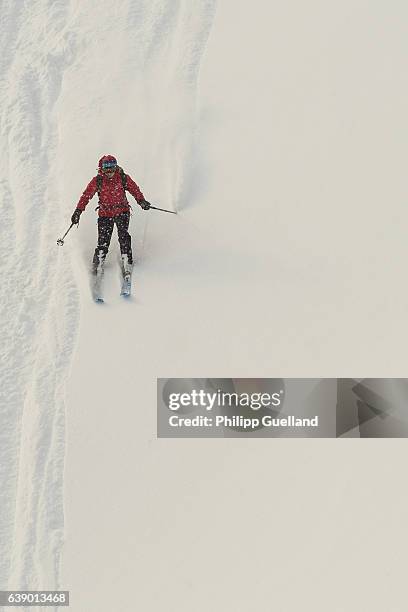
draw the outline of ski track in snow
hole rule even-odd
[[[0,515],[0,588],[59,588],[59,569],[64,536],[63,481],[65,445],[65,418],[64,395],[81,309],[78,284],[85,286],[83,258],[74,257],[72,269],[68,245],[59,250],[55,245],[82,187],[77,176],[69,174],[69,157],[83,145],[83,165],[88,144],[76,141],[81,131],[95,136],[96,146],[105,146],[104,137],[100,135],[106,96],[117,109],[126,104],[132,109],[132,118],[115,144],[121,150],[126,136],[138,141],[138,147],[127,156],[136,166],[147,197],[168,209],[187,207],[193,165],[197,85],[200,64],[214,16],[215,0],[164,0],[112,3],[79,3],[50,0],[33,0],[29,5],[4,1],[2,10],[3,30],[0,59],[1,134],[4,147],[0,179],[2,234],[0,253],[3,268],[1,334],[2,382],[1,386],[0,475],[2,511]],[[102,67],[109,70],[109,82],[101,72],[100,52],[108,47],[113,35],[117,45],[112,64]],[[134,244],[139,260],[146,234],[148,215],[139,215]],[[95,227],[80,237],[87,242],[87,256],[94,247]],[[125,102],[122,92],[125,86],[128,92]],[[80,300],[90,301],[85,291]]]

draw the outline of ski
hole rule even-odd
[[[128,262],[127,255],[122,255],[121,262],[122,279],[121,292],[121,296],[127,297],[131,297],[131,284],[132,264]]]
[[[102,284],[104,273],[104,261],[100,260],[96,268],[93,269],[93,280],[92,278],[93,283],[92,290],[93,298],[96,303],[103,303],[104,301],[102,293]]]
[[[121,291],[121,295],[125,297],[129,297],[131,294],[131,277],[128,273],[128,275],[124,276],[122,283]]]

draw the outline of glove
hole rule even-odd
[[[143,210],[147,210],[150,209],[151,205],[148,201],[144,200],[141,200],[138,202],[140,206],[141,206]]]
[[[72,215],[71,220],[72,224],[76,224],[75,225],[79,223],[80,215],[81,215],[83,211],[79,209],[75,209],[74,213]]]

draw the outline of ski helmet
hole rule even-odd
[[[102,170],[112,170],[116,169],[117,165],[117,161],[115,157],[111,155],[104,155],[99,161],[99,169]]]

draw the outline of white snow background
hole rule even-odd
[[[408,254],[406,178],[407,140],[407,4],[359,0],[291,2],[212,0],[93,1],[3,0],[1,5],[0,74],[2,163],[0,167],[1,270],[0,589],[70,589],[73,611],[194,611],[304,610],[341,612],[405,610],[398,587],[403,577],[407,499],[401,491],[401,469],[407,461],[403,441],[388,443],[386,457],[367,441],[364,450],[353,441],[199,440],[156,440],[156,377],[405,376],[408,296],[405,269]],[[105,305],[92,303],[87,272],[96,240],[95,198],[60,249],[55,240],[64,233],[81,192],[94,174],[100,155],[113,153],[153,204],[178,211],[178,216],[134,208],[131,226],[136,263],[133,276],[134,298],[121,301],[116,238],[114,234],[105,277]]]

